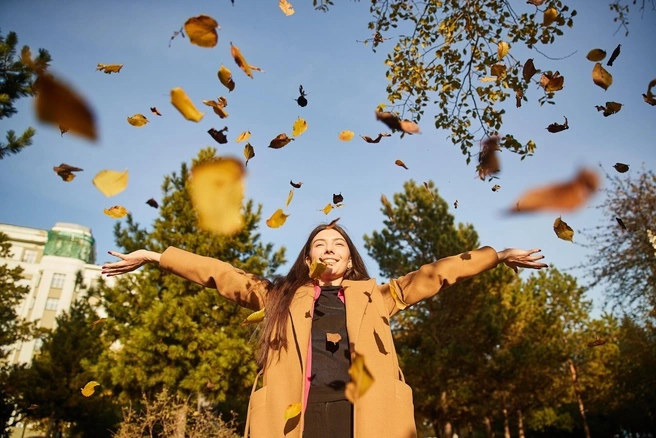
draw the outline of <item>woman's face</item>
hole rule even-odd
[[[350,251],[346,241],[339,232],[334,229],[325,229],[318,233],[311,242],[309,258],[305,260],[309,267],[313,261],[318,260],[328,266],[319,279],[319,285],[340,285],[343,278],[346,272],[351,266],[351,262]]]

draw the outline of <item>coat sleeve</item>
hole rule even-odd
[[[209,288],[214,288],[224,297],[242,306],[255,310],[259,310],[264,307],[265,297],[270,284],[268,280],[256,276],[234,267],[230,264],[214,258],[202,256],[174,247],[169,247],[162,254],[160,260],[160,267],[181,277]]]
[[[496,250],[491,247],[487,246],[482,248],[443,258],[432,263],[421,266],[419,269],[381,286],[381,290],[390,316],[408,306],[433,296],[441,290],[461,281],[465,280],[497,266],[499,261]],[[396,294],[402,304],[400,308],[392,294]]]

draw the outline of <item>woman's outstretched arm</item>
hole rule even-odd
[[[105,263],[102,267],[101,273],[109,277],[126,273],[133,271],[143,266],[148,263],[155,263],[159,264],[161,254],[157,252],[141,249],[128,254],[124,254],[114,251],[108,251],[109,254],[121,259],[120,261],[109,263]]]

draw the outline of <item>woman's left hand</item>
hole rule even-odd
[[[525,250],[513,248],[509,248],[502,251],[497,252],[499,262],[503,262],[507,266],[511,268],[516,272],[518,272],[518,268],[522,268],[539,269],[548,267],[548,265],[538,261],[543,259],[545,257],[540,254],[535,254],[540,252],[540,249]]]

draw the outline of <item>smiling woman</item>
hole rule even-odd
[[[538,250],[506,249],[498,252],[489,246],[438,260],[385,284],[378,284],[369,275],[362,259],[351,239],[342,227],[332,223],[319,226],[312,230],[288,274],[272,281],[249,274],[222,261],[170,247],[161,254],[143,249],[127,254],[109,252],[122,260],[102,266],[103,275],[112,276],[130,272],[150,262],[158,263],[162,268],[186,279],[216,290],[224,297],[257,312],[265,309],[258,361],[261,370],[254,385],[249,406],[245,435],[256,438],[283,437],[304,437],[403,438],[416,437],[412,391],[406,384],[398,362],[389,321],[398,312],[422,300],[432,297],[441,290],[502,264],[515,269],[520,267],[538,269],[546,267]],[[321,271],[311,269],[318,264],[326,268]],[[258,388],[259,375],[263,384]]]

